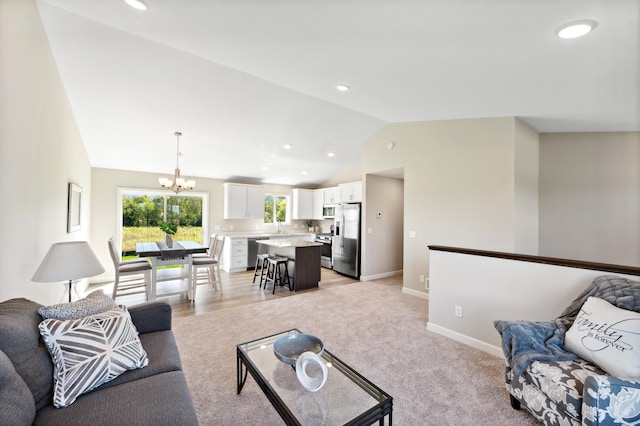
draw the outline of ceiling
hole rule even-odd
[[[512,116],[520,117],[539,132],[598,131],[640,131],[640,2],[636,0],[346,0],[146,0],[148,11],[134,10],[122,0],[37,0],[38,7],[92,166],[97,167],[171,174],[176,162],[176,131],[182,131],[180,164],[183,176],[255,181],[315,187],[359,163],[362,142],[388,124],[396,122]],[[599,23],[595,30],[583,38],[560,40],[553,32],[565,22],[591,18]],[[337,84],[348,84],[352,89],[344,93],[335,89]]]

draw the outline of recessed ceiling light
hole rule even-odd
[[[146,10],[148,7],[146,3],[144,1],[140,0],[124,0],[127,4],[136,9],[141,10]]]
[[[340,84],[336,86],[336,89],[342,92],[345,92],[350,90],[350,87],[348,85]]]
[[[335,152],[330,152],[326,155],[329,157],[333,157],[335,156]]]
[[[593,20],[582,20],[578,21],[575,21],[565,24],[556,30],[556,34],[561,38],[566,39],[571,39],[581,37],[587,34],[593,30],[597,26],[597,22]]]
[[[308,171],[302,171],[301,174],[306,176],[307,175],[309,174]]]
[[[283,148],[287,150],[291,149],[292,147],[292,145],[290,144],[287,144],[283,145]]]
[[[265,165],[263,167],[262,165],[262,170],[269,170],[269,166]]]

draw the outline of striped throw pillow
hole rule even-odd
[[[58,408],[69,406],[81,395],[117,377],[128,370],[140,368],[148,365],[147,355],[141,344],[137,331],[125,306],[120,306],[101,313],[74,320],[59,320],[49,319],[42,321],[39,325],[40,332],[52,357],[54,367],[54,406]]]

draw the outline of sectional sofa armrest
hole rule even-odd
[[[582,425],[595,426],[630,424],[634,424],[640,420],[640,382],[625,380],[610,376],[598,375],[586,377],[584,384],[582,414]]]
[[[131,318],[139,333],[146,333],[165,330],[171,330],[172,324],[172,309],[170,304],[165,301],[153,301],[137,305],[128,308]]]

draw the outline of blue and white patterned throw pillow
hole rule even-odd
[[[120,306],[105,312],[74,320],[57,320],[49,319],[42,321],[39,325],[40,332],[52,357],[54,365],[54,406],[58,408],[69,406],[81,395],[117,377],[128,370],[140,368],[149,365],[147,355],[141,344],[137,331],[125,306]]]

